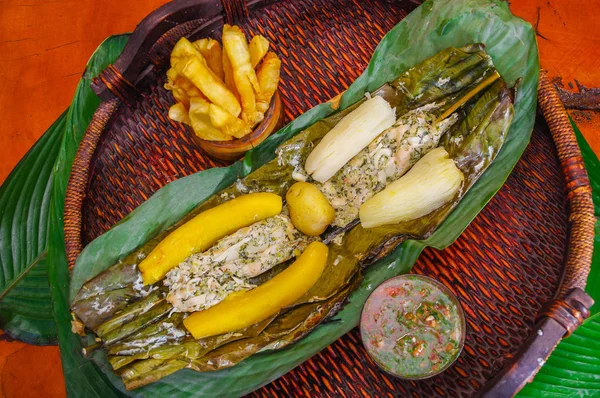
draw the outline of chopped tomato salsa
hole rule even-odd
[[[464,315],[456,297],[442,284],[430,278],[418,275],[404,275],[388,280],[375,289],[367,301],[363,310],[361,320],[361,331],[363,343],[372,358],[383,370],[400,377],[414,379],[430,377],[443,371],[453,363],[461,352],[464,341],[465,327]]]

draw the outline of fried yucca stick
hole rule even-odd
[[[193,43],[194,45],[205,59],[210,69],[222,80],[224,80],[224,77],[222,61],[222,50],[220,45],[218,41],[213,39],[205,38],[196,41]]]
[[[224,72],[224,81],[228,89],[233,92],[237,99],[239,100],[240,96],[234,81],[233,74],[233,69],[230,61],[226,51],[224,49],[222,52],[222,64]]]
[[[171,55],[171,64],[178,74],[182,75],[190,80],[211,102],[220,106],[235,117],[239,115],[241,111],[240,105],[236,97],[214,73],[207,65],[206,61],[192,43],[185,38],[181,38],[176,45]]]
[[[256,97],[256,106],[257,110],[263,113],[266,112],[269,107],[271,99],[275,92],[279,81],[281,61],[274,52],[268,52],[265,56],[259,68],[258,67],[257,77],[261,89],[259,94]]]
[[[266,54],[268,52],[270,43],[264,36],[260,35],[255,35],[251,40],[249,44],[249,49],[251,60],[251,64],[253,68],[256,68],[257,66]]]
[[[186,124],[191,125],[187,110],[183,103],[176,103],[169,108],[168,116],[172,120]]]
[[[209,112],[210,112],[210,103],[205,99],[198,97],[192,97],[190,101],[189,118],[190,124],[196,135],[203,139],[215,141],[222,141],[231,140],[232,137],[223,133],[211,123]]]
[[[251,132],[252,130],[248,123],[243,120],[233,116],[223,108],[215,104],[210,104],[209,114],[212,125],[220,129],[222,133],[238,138],[241,138]]]
[[[187,109],[189,106],[189,98],[197,93],[195,91],[199,91],[188,79],[183,76],[179,75],[174,68],[170,68],[167,72],[167,81],[164,85],[165,89],[172,91],[172,94],[178,103],[183,103]]]
[[[233,78],[236,86],[239,93],[242,106],[242,119],[252,126],[259,122],[264,116],[256,110],[256,105],[255,92],[257,93],[261,90],[255,72],[252,67],[248,45],[244,34],[239,27],[225,24],[223,28],[223,45],[233,68]]]

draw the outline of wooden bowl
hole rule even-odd
[[[282,102],[278,91],[276,91],[271,101],[270,106],[265,114],[262,122],[249,134],[241,138],[227,141],[217,141],[205,140],[197,136],[189,125],[187,129],[201,148],[205,150],[210,157],[217,159],[228,161],[234,161],[243,157],[247,151],[255,147],[266,139],[269,135],[283,127],[284,115]]]

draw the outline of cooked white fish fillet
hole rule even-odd
[[[435,115],[430,112],[436,106],[430,104],[409,112],[402,116],[389,128],[382,133],[347,163],[333,177],[323,184],[317,184],[336,211],[336,218],[333,224],[337,226],[344,226],[358,217],[360,205],[375,194],[384,189],[386,185],[398,179],[423,156],[438,145],[441,137],[457,120],[457,116],[453,115],[439,123],[435,122]]]
[[[302,252],[310,241],[308,237],[296,230],[288,216],[281,214],[261,221],[241,229],[219,241],[205,252],[192,255],[167,274],[164,284],[170,288],[166,299],[174,306],[176,311],[185,312],[197,311],[208,308],[218,303],[230,294],[236,291],[252,289],[256,287],[247,281],[248,279],[259,275]]]

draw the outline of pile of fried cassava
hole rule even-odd
[[[167,82],[164,87],[171,91],[176,103],[169,108],[169,119],[189,125],[197,136],[205,140],[218,141],[226,141],[246,136],[263,119],[277,88],[279,80],[281,61],[274,52],[269,52],[270,42],[262,35],[253,36],[248,44],[245,34],[239,27],[225,24],[222,33],[223,48],[217,40],[210,38],[203,38],[192,43],[184,37],[178,41],[170,55],[171,68],[167,72]]]
[[[513,118],[513,97],[480,44],[458,49],[451,47],[420,63],[350,107],[320,121],[279,146],[274,159],[235,184],[213,196],[172,227],[85,284],[74,299],[71,307],[77,319],[96,334],[112,366],[129,390],[143,386],[185,367],[202,372],[227,368],[260,351],[280,349],[300,339],[341,308],[350,293],[360,284],[362,268],[384,256],[406,238],[426,238],[437,228],[498,154]]]

